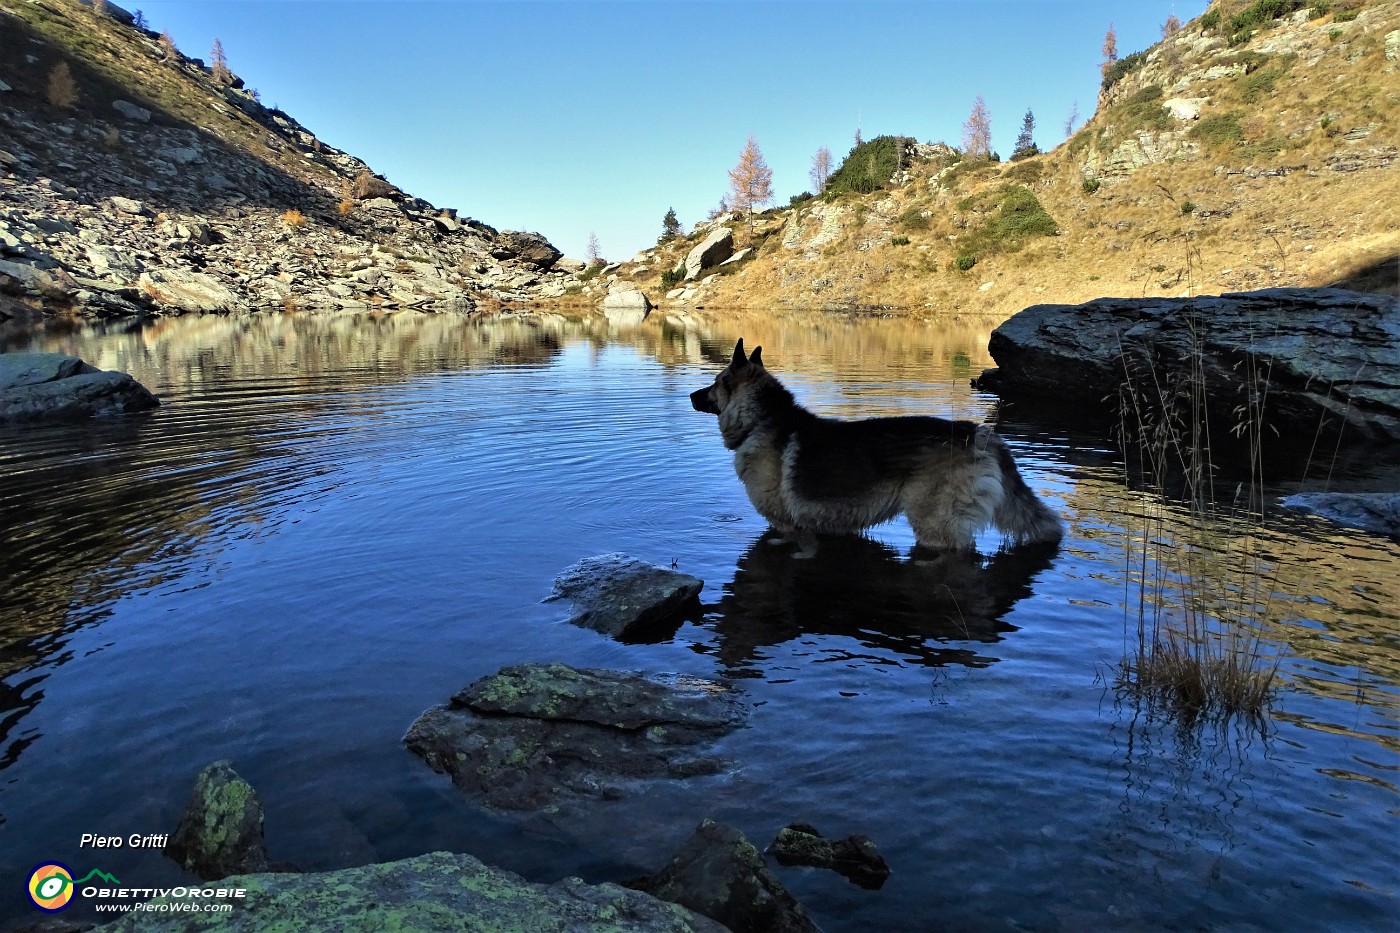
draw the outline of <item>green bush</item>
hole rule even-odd
[[[1355,20],[1359,14],[1359,9],[1350,9],[1346,10],[1338,10],[1333,16],[1333,22],[1347,22]]]
[[[1199,20],[1199,24],[1203,30],[1212,30],[1218,27],[1221,21],[1221,15],[1218,9],[1210,9],[1201,16]]]
[[[901,235],[892,236],[890,242],[892,246],[900,246],[909,245],[911,241],[909,237]]]
[[[686,269],[682,266],[662,271],[660,282],[663,288],[668,291],[678,286],[685,280]]]
[[[1238,110],[1201,118],[1188,134],[1210,148],[1219,148],[1238,145],[1244,139],[1244,131],[1240,121],[1241,114]]]
[[[962,253],[957,256],[953,262],[954,268],[962,272],[966,272],[975,266],[977,259],[975,256],[967,253]]]
[[[1182,202],[1180,206],[1180,210],[1183,215],[1188,215],[1194,213],[1196,209],[1196,207],[1193,202],[1188,199],[1188,200]]]
[[[900,166],[903,152],[908,142],[906,137],[880,136],[855,146],[849,152],[838,169],[829,177],[826,192],[830,197],[845,192],[864,194],[888,187],[891,178]]]
[[[1305,6],[1305,0],[1256,0],[1252,4],[1232,17],[1230,21],[1231,33],[1238,33],[1252,28],[1268,26],[1274,21]]]
[[[1097,192],[1101,186],[1101,182],[1097,177],[1087,176],[1083,178],[1081,187],[1085,194],[1093,194]]]
[[[1019,241],[1031,236],[1054,235],[1058,232],[1058,226],[1031,191],[1023,186],[1011,185],[1004,193],[999,214],[992,221],[988,230],[996,239],[1005,242]]]
[[[1118,136],[1144,129],[1163,130],[1170,128],[1175,124],[1171,114],[1160,102],[1164,95],[1161,86],[1150,85],[1136,92],[1119,105],[1118,110],[1120,117],[1115,127]]]
[[[1312,5],[1309,13],[1310,19],[1318,19],[1330,13],[1333,5],[1331,0],[1317,0]]]
[[[812,199],[814,196],[809,192],[804,191],[800,194],[796,195],[790,197],[789,207],[795,207]]]
[[[959,200],[955,206],[958,211],[969,211],[973,209],[976,204],[976,199],[972,197],[966,197]]]
[[[1043,160],[1019,162],[1005,172],[1003,177],[1008,180],[1029,183],[1033,183],[1039,180],[1043,175],[1045,168]]]
[[[1147,56],[1146,52],[1139,51],[1130,54],[1112,63],[1104,72],[1101,86],[1104,91],[1108,90],[1128,73],[1144,64]]]
[[[916,207],[911,207],[902,212],[896,220],[904,230],[916,231],[929,229],[930,223],[929,219],[922,210]]]

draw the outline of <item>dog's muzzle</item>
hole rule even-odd
[[[690,393],[690,398],[692,406],[696,411],[710,414],[719,415],[720,411],[710,398],[710,390],[707,388]]]

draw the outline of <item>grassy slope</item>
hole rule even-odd
[[[1376,167],[1376,151],[1394,156],[1400,136],[1400,62],[1385,58],[1385,34],[1400,27],[1400,5],[1353,0],[1322,16],[1302,22],[1279,21],[1238,46],[1189,22],[1170,49],[1155,46],[1145,66],[1129,73],[1101,98],[1096,115],[1072,139],[1046,154],[1011,164],[966,165],[941,175],[942,163],[915,165],[913,181],[892,190],[834,200],[846,209],[839,238],[809,255],[782,247],[783,236],[794,223],[816,228],[809,205],[794,213],[778,211],[754,262],[712,284],[703,301],[709,305],[895,306],[920,315],[952,311],[1009,315],[1037,301],[1078,302],[1104,295],[1149,296],[1337,283],[1386,261],[1365,285],[1396,290],[1395,257],[1400,254],[1400,165]],[[1017,250],[983,257],[967,272],[951,268],[971,235],[993,215],[1002,189],[1012,181],[1030,188],[1059,225],[1059,236],[1030,238]],[[1085,193],[1084,178],[1109,151],[1141,133],[1149,144],[1186,145],[1187,151],[1122,177],[1103,176],[1097,192]],[[1163,118],[1161,98],[1207,97],[1196,122]],[[1249,67],[1250,72],[1203,81],[1204,70],[1219,64]],[[1373,167],[1339,172],[1332,165],[1368,157]],[[654,292],[661,292],[656,273],[636,278]],[[1246,2],[1216,2],[1227,18]],[[748,240],[747,228],[735,224],[740,246]],[[1369,131],[1363,140],[1346,138],[1357,128]]]

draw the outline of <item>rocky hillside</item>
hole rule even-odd
[[[58,314],[103,316],[319,306],[376,307],[453,306],[562,295],[582,269],[537,234],[503,231],[411,196],[373,174],[363,162],[325,143],[287,114],[264,106],[239,77],[187,57],[111,3],[88,5],[71,0],[0,0],[0,320]]]
[[[1206,14],[1148,50],[1124,58],[1107,74],[1095,115],[1073,137],[1044,154],[1009,162],[964,158],[950,147],[899,140],[896,167],[870,194],[838,191],[760,216],[754,225],[732,217],[702,225],[687,238],[641,254],[589,289],[639,287],[661,304],[815,307],[934,314],[955,311],[1007,316],[1036,301],[1079,302],[1103,295],[1172,296],[1283,286],[1339,285],[1396,293],[1400,283],[1400,4],[1379,0],[1217,0]],[[755,251],[734,263],[676,272],[676,265],[721,225],[733,231],[733,249]],[[877,158],[876,140],[846,162]]]

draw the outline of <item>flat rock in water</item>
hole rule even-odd
[[[126,373],[99,370],[75,356],[56,353],[0,353],[0,422],[110,415],[156,408],[160,403],[147,389]]]
[[[678,778],[722,772],[729,764],[699,748],[742,724],[748,711],[729,686],[692,677],[571,668],[562,664],[528,664],[505,668],[464,688],[446,705],[428,710],[411,725],[403,742],[435,770],[449,774],[459,790],[499,809],[539,810],[565,799],[617,799],[639,779]]]
[[[810,933],[818,929],[803,908],[766,866],[761,854],[739,831],[706,818],[660,872],[653,876],[629,882],[629,886],[686,907],[721,923],[735,933]]]
[[[1400,540],[1400,493],[1310,493],[1293,495],[1282,500],[1283,506],[1292,510],[1318,515],[1342,525],[1360,529]]]
[[[619,638],[629,636],[648,626],[665,620],[697,597],[704,582],[693,576],[653,565],[618,553],[585,558],[556,577],[550,600],[566,598],[572,600],[574,613],[570,622]]]
[[[166,907],[135,911],[103,929],[119,933],[216,930],[231,933],[260,933],[267,930],[320,931],[427,933],[502,931],[617,933],[724,933],[722,926],[677,905],[613,884],[590,885],[572,877],[550,885],[529,883],[516,874],[487,866],[469,855],[435,852],[403,860],[314,874],[251,874],[225,879],[212,888],[245,891],[245,897],[163,897],[149,903]],[[209,904],[232,904],[228,912],[210,913],[200,909]]]
[[[770,847],[771,854],[783,865],[800,865],[830,869],[841,874],[857,885],[869,889],[879,889],[890,876],[890,868],[871,839],[862,835],[853,835],[837,840],[829,840],[809,824],[795,822],[781,830]]]

